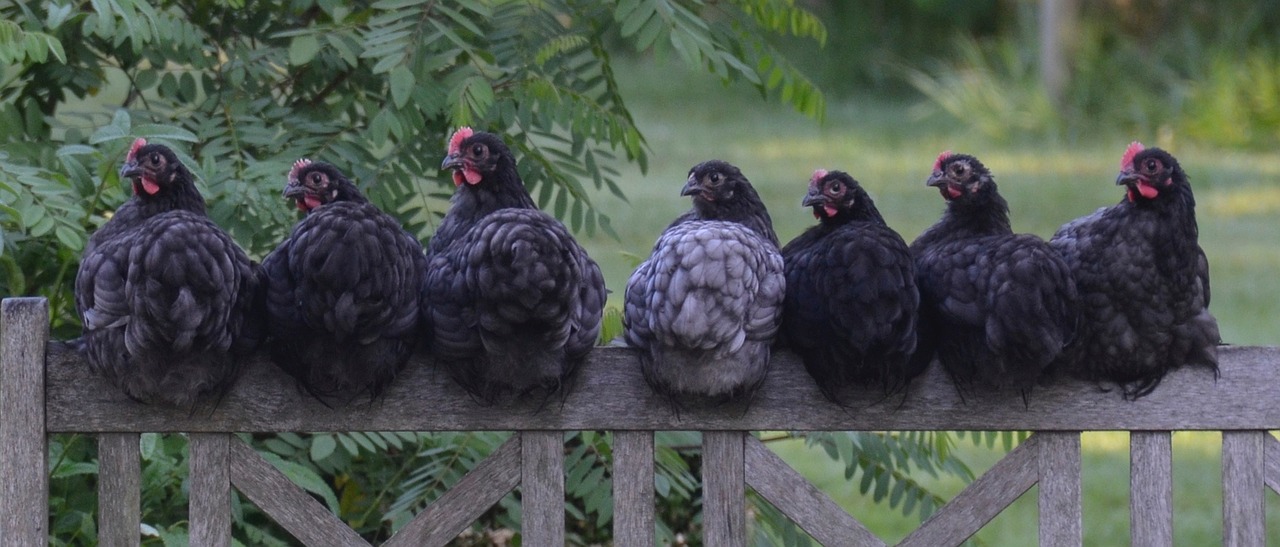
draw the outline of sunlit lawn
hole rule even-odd
[[[935,220],[944,206],[937,192],[923,186],[936,154],[947,149],[975,154],[994,172],[1002,193],[1010,203],[1015,230],[1049,237],[1060,224],[1121,199],[1122,193],[1114,184],[1120,156],[1130,139],[1165,147],[1178,157],[1196,189],[1202,244],[1211,261],[1214,312],[1219,319],[1225,342],[1236,344],[1280,344],[1280,274],[1280,153],[1221,150],[1181,141],[1174,125],[1163,143],[1151,135],[1100,135],[1076,143],[990,142],[945,115],[914,116],[913,103],[878,98],[830,105],[826,124],[821,126],[782,107],[764,104],[749,88],[725,89],[704,74],[639,64],[620,71],[631,108],[652,149],[651,168],[647,175],[626,168],[622,185],[630,204],[608,195],[597,195],[595,205],[610,215],[621,242],[601,235],[584,242],[603,267],[616,305],[637,257],[645,256],[659,232],[690,203],[677,195],[692,164],[716,157],[738,165],[760,191],[784,243],[813,223],[811,214],[799,206],[811,171],[820,168],[847,170],[867,188],[889,223],[909,241]],[[1221,542],[1220,435],[1213,433],[1177,433],[1175,439],[1175,534],[1177,545],[1209,545]],[[1128,543],[1128,438],[1126,433],[1087,433],[1083,441],[1085,544],[1115,545]],[[901,539],[919,520],[870,503],[819,450],[784,444],[774,448],[887,541]],[[1036,542],[1036,501],[1034,489],[984,529],[977,539],[987,545],[1030,545]],[[1002,452],[970,446],[963,453],[977,472],[990,466]],[[949,498],[963,486],[958,480],[925,481]],[[1270,499],[1268,530],[1280,530],[1278,501]]]

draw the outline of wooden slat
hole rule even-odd
[[[1037,433],[1012,451],[935,513],[919,528],[905,538],[899,546],[935,547],[961,544],[1037,482],[1039,471],[1039,457],[1040,439]]]
[[[756,438],[748,435],[745,442],[745,474],[746,484],[771,503],[780,511],[824,546],[885,546],[884,542],[868,530],[828,496],[820,490]]]
[[[46,440],[46,382],[45,369],[49,314],[47,303],[43,298],[9,298],[0,303],[0,525],[5,545],[42,546],[47,544],[48,522],[48,470]]]
[[[1280,494],[1280,440],[1269,434],[1264,436],[1264,481],[1266,485],[1274,491]]]
[[[1039,543],[1042,547],[1055,546],[1078,546],[1082,544],[1081,473],[1080,432],[1042,432],[1036,434],[1039,439]]]
[[[518,485],[521,477],[521,435],[513,435],[509,439],[412,520],[385,543],[382,547],[430,547],[446,545],[464,531],[468,526]]]
[[[232,484],[260,509],[302,543],[309,546],[367,546],[368,544],[324,506],[287,478],[249,446],[237,438],[230,441],[230,475]]]
[[[564,545],[565,512],[564,465],[564,431],[525,431],[520,433],[522,448],[521,506],[522,518],[522,544],[534,547],[559,547]]]
[[[107,434],[98,435],[98,545],[122,546],[139,545],[141,516],[140,482],[141,468],[139,448],[139,434],[133,433]]]
[[[1280,405],[1274,404],[1274,386],[1280,385],[1280,347],[1220,347],[1221,378],[1215,381],[1211,373],[1195,366],[1172,371],[1154,393],[1137,401],[1123,401],[1118,392],[1100,393],[1094,384],[1063,379],[1035,391],[1026,405],[1016,391],[968,393],[962,402],[952,384],[936,366],[914,382],[906,398],[884,397],[874,390],[849,399],[874,402],[850,412],[826,401],[794,355],[783,352],[773,358],[767,380],[747,409],[686,405],[678,417],[666,400],[654,394],[643,381],[635,354],[627,348],[596,348],[588,358],[562,405],[544,405],[541,399],[508,405],[480,406],[445,375],[433,372],[430,359],[418,353],[378,402],[330,409],[298,391],[293,381],[260,354],[248,360],[245,375],[216,409],[164,410],[135,403],[85,369],[82,358],[59,343],[50,344],[47,405],[50,432],[242,431],[247,432],[317,431],[446,431],[551,429],[570,430],[1063,430],[1187,430],[1280,429]]]
[[[189,498],[190,544],[206,546],[231,546],[231,501],[230,456],[231,434],[219,433],[193,433],[188,436],[190,457],[189,470],[190,494]]]
[[[1265,431],[1224,431],[1222,440],[1223,506],[1223,545],[1229,547],[1260,546],[1265,544],[1264,440]]]
[[[654,433],[649,431],[614,431],[613,436],[613,459],[611,472],[613,487],[613,546],[618,547],[654,547],[656,539],[655,528]]]
[[[1130,498],[1131,520],[1131,545],[1158,547],[1169,547],[1173,545],[1173,513],[1172,456],[1171,431],[1135,431],[1130,435],[1131,455],[1131,489]]]
[[[704,544],[709,546],[746,547],[746,524],[745,493],[744,440],[745,432],[731,431],[703,431],[702,465]]]

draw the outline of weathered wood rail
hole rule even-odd
[[[1222,347],[1222,377],[1188,369],[1171,374],[1152,395],[1134,403],[1089,384],[1064,382],[1037,390],[1026,405],[1016,393],[968,393],[963,401],[944,375],[934,369],[915,382],[907,396],[887,399],[868,391],[860,408],[842,409],[826,402],[794,356],[779,354],[763,389],[749,407],[683,408],[677,413],[643,384],[635,357],[625,348],[596,349],[562,404],[534,402],[488,407],[478,405],[419,355],[379,402],[331,410],[300,394],[291,381],[261,357],[252,360],[235,388],[216,408],[170,411],[136,404],[88,372],[81,356],[63,343],[49,341],[47,304],[40,298],[12,298],[0,304],[0,534],[4,545],[44,545],[47,541],[47,433],[89,432],[99,436],[100,499],[99,536],[102,545],[138,545],[140,516],[138,435],[143,432],[187,432],[191,443],[190,528],[191,545],[230,545],[230,493],[233,486],[305,545],[367,545],[352,530],[232,434],[236,432],[275,432],[513,430],[517,433],[384,545],[444,545],[508,492],[521,490],[524,545],[555,546],[564,544],[563,438],[567,430],[613,430],[614,545],[635,546],[654,544],[654,430],[702,430],[705,544],[736,547],[746,544],[746,487],[753,489],[826,546],[885,544],[749,433],[755,430],[1028,430],[1037,432],[904,539],[900,545],[936,546],[960,544],[1032,486],[1038,484],[1041,545],[1081,545],[1080,432],[1084,430],[1131,430],[1131,538],[1134,545],[1173,545],[1171,430],[1219,430],[1223,432],[1223,545],[1236,546],[1265,544],[1264,489],[1280,490],[1280,442],[1266,432],[1280,426],[1280,347]]]

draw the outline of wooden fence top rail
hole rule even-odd
[[[469,397],[420,352],[379,401],[328,408],[303,393],[262,354],[253,356],[233,389],[215,408],[208,404],[192,411],[164,409],[135,403],[89,371],[82,355],[60,341],[47,346],[47,428],[51,432],[241,431],[245,432],[324,431],[614,430],[1192,430],[1280,429],[1280,347],[1220,347],[1221,377],[1199,368],[1173,371],[1152,395],[1136,401],[1125,401],[1117,391],[1104,392],[1094,384],[1065,379],[1036,389],[1025,404],[1017,391],[989,392],[971,390],[962,397],[936,364],[912,383],[908,394],[885,397],[873,389],[857,395],[851,408],[841,408],[826,401],[795,355],[783,352],[775,356],[767,381],[748,407],[738,404],[711,406],[688,403],[677,411],[668,401],[654,394],[642,380],[636,355],[630,349],[606,347],[593,350],[564,398],[484,406]]]

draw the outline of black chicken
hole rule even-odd
[[[392,218],[368,201],[354,184],[331,164],[298,160],[289,173],[284,195],[306,214],[289,235],[263,262],[271,357],[307,391],[327,404],[330,399],[350,400],[363,394],[375,399],[405,365],[414,348],[421,325],[419,295],[426,262],[421,245]]]
[[[457,189],[450,208],[430,242],[423,299],[432,351],[461,386],[483,402],[493,402],[506,393],[522,394],[537,389],[557,392],[597,341],[606,293],[602,272],[560,222],[537,209],[518,174],[514,156],[498,136],[463,127],[451,137],[442,169],[451,169]]]
[[[921,329],[933,338],[920,342],[925,352],[935,349],[940,362],[960,387],[975,382],[998,388],[1007,387],[1020,390],[1024,395],[1059,363],[1064,347],[1071,342],[1077,321],[1078,296],[1066,262],[1039,237],[1011,232],[1007,203],[999,194],[991,172],[973,156],[945,152],[939,156],[927,184],[939,189],[948,206],[940,221],[920,235],[911,247],[917,265],[917,281],[922,300]]]
[[[195,186],[190,172],[168,147],[138,139],[132,144],[119,175],[131,180],[134,196],[91,236],[82,258],[75,284],[76,305],[83,324],[83,341],[90,367],[119,386],[131,399],[189,408],[204,394],[219,396],[232,385],[240,367],[237,357],[253,350],[262,338],[261,316],[254,307],[259,296],[256,266],[224,231],[207,218],[204,201]]]
[[[820,222],[782,248],[785,263],[786,289],[781,335],[788,347],[800,355],[806,367],[826,396],[837,403],[839,391],[853,384],[874,384],[891,393],[904,387],[909,380],[923,371],[923,367],[909,367],[909,360],[916,347],[916,323],[919,300],[912,257],[902,237],[887,225],[867,192],[849,175],[840,171],[817,170],[812,176],[803,206],[810,206]]]
[[[764,379],[770,358],[770,348],[780,323],[786,283],[783,261],[767,210],[752,186],[738,168],[721,161],[707,161],[692,168],[680,195],[693,196],[693,209],[677,218],[659,237],[650,256],[631,276],[626,289],[624,309],[624,336],[628,345],[639,349],[644,377],[653,389],[673,400],[683,395],[698,395],[725,400],[749,397]]]
[[[1215,318],[1209,312],[1210,288],[1207,258],[1198,244],[1198,230],[1194,209],[1195,203],[1189,180],[1175,158],[1159,148],[1146,149],[1136,141],[1125,150],[1116,184],[1126,186],[1126,196],[1117,204],[1061,226],[1050,242],[1070,266],[1082,299],[1082,334],[1072,348],[1075,375],[1089,380],[1119,383],[1126,398],[1141,398],[1156,388],[1167,371],[1186,365],[1205,367],[1217,373],[1216,345],[1221,341]]]

